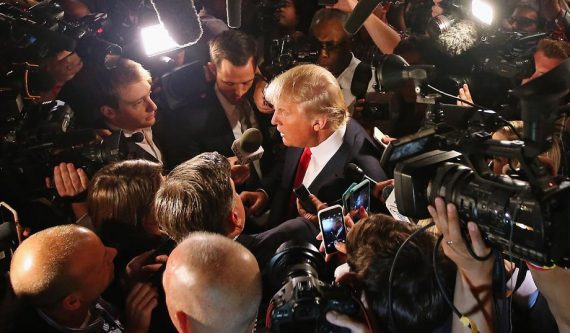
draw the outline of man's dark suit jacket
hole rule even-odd
[[[366,175],[377,181],[383,180],[387,178],[378,161],[382,152],[361,126],[354,119],[349,119],[343,141],[341,146],[310,185],[308,190],[323,202],[330,203],[338,203],[346,189],[352,184],[351,180],[345,178],[343,174],[345,166],[349,163],[354,163],[363,169]],[[277,189],[266,188],[272,201],[270,217],[270,226],[277,225],[295,216],[289,214],[289,207],[295,173],[303,148],[288,148],[285,157],[283,172]]]
[[[228,121],[224,110],[215,93],[213,84],[207,94],[201,97],[200,101],[191,106],[163,114],[157,132],[160,139],[161,150],[166,158],[167,167],[173,168],[177,165],[201,153],[215,151],[227,157],[234,156],[231,147],[235,139],[232,129]],[[266,115],[260,113],[255,110],[254,103],[250,103],[257,119],[259,128],[263,136],[264,156],[261,161],[261,166],[264,173],[270,169],[270,163],[271,147],[269,137],[270,118]]]
[[[278,247],[283,243],[290,240],[299,240],[311,243],[318,248],[319,244],[315,238],[319,231],[318,227],[305,219],[298,217],[298,218],[287,221],[269,230],[256,234],[249,235],[245,234],[241,234],[235,239],[241,244],[249,250],[255,256],[262,271],[273,256]]]

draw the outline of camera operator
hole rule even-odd
[[[261,275],[258,265],[253,255],[243,246],[225,237],[219,235],[200,232],[196,232],[191,234],[180,243],[170,255],[164,275],[163,281],[169,313],[172,320],[179,332],[198,332],[241,333],[252,332],[262,294]]]
[[[352,45],[352,39],[343,27],[349,15],[337,9],[328,8],[324,8],[315,13],[311,24],[310,33],[314,40],[319,51],[319,56],[316,63],[317,64],[329,70],[337,79],[341,88],[345,102],[349,106],[349,110],[352,115],[355,106],[354,103],[356,99],[364,98],[364,93],[373,91],[374,80],[372,80],[372,68],[355,57],[351,51]],[[360,90],[360,96],[354,96],[355,90]],[[363,86],[367,89],[355,89],[356,86]]]
[[[148,332],[151,311],[156,307],[156,291],[148,284],[136,284],[127,297],[125,327],[119,320],[112,307],[100,297],[113,278],[113,260],[116,254],[116,249],[105,247],[95,234],[84,228],[73,225],[65,225],[50,228],[37,233],[25,240],[15,252],[11,263],[10,280],[15,294],[26,306],[12,322],[13,332]]]

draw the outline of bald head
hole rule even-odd
[[[47,229],[39,232],[26,239],[18,248],[14,254],[11,264],[10,273],[10,280],[16,295],[28,301],[33,305],[47,308],[61,306],[60,302],[68,296],[73,295],[74,306],[82,306],[94,301],[109,284],[113,276],[113,259],[116,253],[113,249],[105,248],[98,237],[88,229],[74,225],[64,225]]]
[[[254,321],[261,298],[261,278],[259,268],[255,257],[244,247],[238,243],[223,236],[209,233],[195,232],[178,245],[169,257],[163,280],[168,310],[171,318],[179,332],[199,332],[247,332]]]

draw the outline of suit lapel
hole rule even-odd
[[[287,150],[283,169],[284,173],[282,179],[282,183],[284,188],[290,188],[293,184],[293,180],[301,154],[302,154],[303,150],[302,148],[293,147],[289,147]]]

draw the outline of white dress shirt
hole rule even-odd
[[[351,93],[351,86],[354,75],[356,68],[361,61],[353,55],[348,67],[336,78],[341,88],[346,105],[348,105],[352,115],[353,105],[355,100],[355,96]],[[372,78],[369,83],[367,92],[373,92],[375,80]]]
[[[324,141],[317,146],[310,148],[311,154],[311,158],[302,183],[308,188],[323,169],[325,166],[342,145],[344,136],[346,132],[346,123],[340,127]]]

